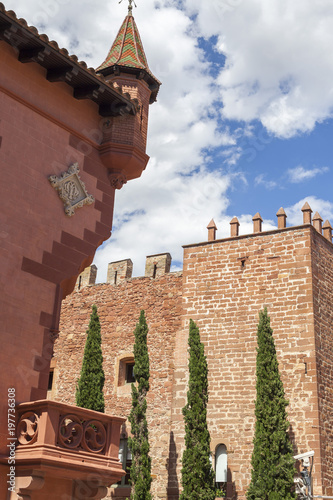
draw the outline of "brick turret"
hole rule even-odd
[[[213,219],[212,218],[207,227],[208,231],[208,241],[212,241],[216,240],[216,235],[217,227]]]
[[[321,234],[322,234],[322,226],[323,220],[318,212],[316,212],[313,218],[313,225],[316,230]]]
[[[262,224],[263,220],[260,214],[258,213],[256,213],[252,220],[253,220],[253,232],[256,233],[262,232]]]
[[[148,161],[149,157],[145,154],[147,135],[149,105],[155,101],[161,83],[150,71],[139,32],[130,8],[129,12],[124,20],[115,40],[104,62],[96,69],[97,73],[102,74],[110,84],[124,94],[128,94],[137,104],[137,109],[135,114],[131,116],[131,120],[112,119],[113,112],[111,108],[105,110],[105,115],[109,118],[105,122],[103,144],[104,151],[102,157],[106,166],[116,174],[115,181],[121,184],[130,179],[140,176]],[[130,151],[132,159],[127,158]]]
[[[303,216],[303,224],[311,224],[311,218],[312,210],[307,201],[302,208]]]
[[[239,235],[239,228],[240,224],[237,217],[234,217],[230,222],[230,235],[231,237],[235,237]]]
[[[332,227],[329,221],[327,220],[326,220],[323,226],[323,234],[326,239],[331,242],[332,242]]]
[[[287,216],[283,208],[281,207],[277,213],[278,223],[278,229],[281,229],[286,228],[286,222]]]

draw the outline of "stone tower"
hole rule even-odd
[[[317,213],[312,218],[310,206],[303,205],[303,224],[291,227],[286,225],[287,213],[281,208],[277,213],[277,228],[265,232],[259,212],[253,218],[253,232],[247,235],[239,234],[240,224],[235,216],[230,223],[230,238],[216,239],[216,223],[212,220],[208,226],[208,241],[184,246],[183,272],[169,272],[170,254],[147,256],[145,276],[84,287],[65,301],[55,357],[58,376],[53,393],[55,400],[70,401],[73,396],[83,354],[85,334],[92,303],[97,305],[101,319],[107,392],[105,399],[107,408],[126,418],[131,408],[131,389],[128,375],[133,362],[134,329],[141,309],[145,310],[149,330],[148,341],[151,377],[147,411],[153,479],[152,492],[155,500],[178,500],[181,487],[181,459],[184,447],[184,426],[182,410],[186,402],[188,371],[188,325],[191,318],[198,324],[208,363],[209,397],[207,418],[211,439],[212,462],[216,472],[216,481],[226,492],[226,500],[245,500],[250,477],[255,419],[254,408],[256,376],[256,357],[258,313],[266,306],[270,315],[280,372],[289,406],[288,415],[294,455],[314,450],[313,491],[318,498],[333,497],[333,427],[332,423],[333,383],[332,325],[333,321],[333,259],[332,226]],[[108,498],[119,500],[131,494],[128,483],[124,477],[121,483],[110,489]],[[122,276],[129,260],[110,264]],[[127,423],[122,429],[122,442],[124,447],[130,431]],[[124,450],[122,454],[124,469],[130,466]]]

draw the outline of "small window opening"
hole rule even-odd
[[[80,275],[79,277],[78,290],[80,290],[82,281],[82,276]]]
[[[133,383],[135,382],[134,367],[134,363],[127,363],[126,366],[126,372],[125,379],[125,383]]]
[[[121,462],[122,466],[126,473],[126,475],[122,477],[122,479],[116,484],[119,486],[128,486],[129,484],[130,474],[130,470],[132,463],[132,457],[131,452],[128,445],[128,440],[127,438],[125,439],[120,439],[119,452],[119,461]]]
[[[49,373],[48,386],[48,391],[52,390],[53,384],[54,375],[54,371],[52,369]]]
[[[153,274],[153,278],[156,278],[157,268],[157,264],[154,264]]]
[[[215,475],[216,487],[222,495],[226,495],[227,477],[227,449],[224,444],[220,444],[216,449],[215,458]]]
[[[245,259],[242,259],[241,262],[241,267],[244,268],[245,268]]]
[[[304,362],[305,372],[306,375],[307,373],[307,362]]]
[[[140,130],[142,130],[143,120],[143,105],[141,108],[140,123]]]
[[[118,271],[115,271],[114,278],[114,283],[116,286],[117,282],[117,277]]]

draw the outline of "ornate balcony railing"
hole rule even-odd
[[[85,493],[84,498],[101,498],[106,491],[106,487],[119,481],[124,474],[118,458],[120,434],[120,429],[124,419],[77,407],[49,400],[44,400],[33,402],[23,403],[17,406],[17,425],[16,430],[17,444],[15,457],[18,480],[18,490],[21,476],[24,491],[27,491],[27,479],[32,470],[35,477],[44,481],[50,475],[53,479],[60,478],[66,481],[74,481],[77,485],[81,482],[81,490],[83,483],[92,485],[90,489],[95,491],[90,495]],[[43,487],[40,481],[35,481],[39,489]]]

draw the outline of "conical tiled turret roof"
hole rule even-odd
[[[134,18],[128,15],[125,19],[111,48],[105,60],[96,70],[97,72],[115,65],[134,67],[132,68],[149,69],[141,40]]]
[[[114,73],[117,68],[124,72],[131,73],[144,78],[151,88],[155,100],[159,87],[161,83],[157,79],[150,71],[138,29],[133,16],[129,14],[124,20],[116,38],[105,60],[95,71],[101,73],[105,76],[109,74]]]

